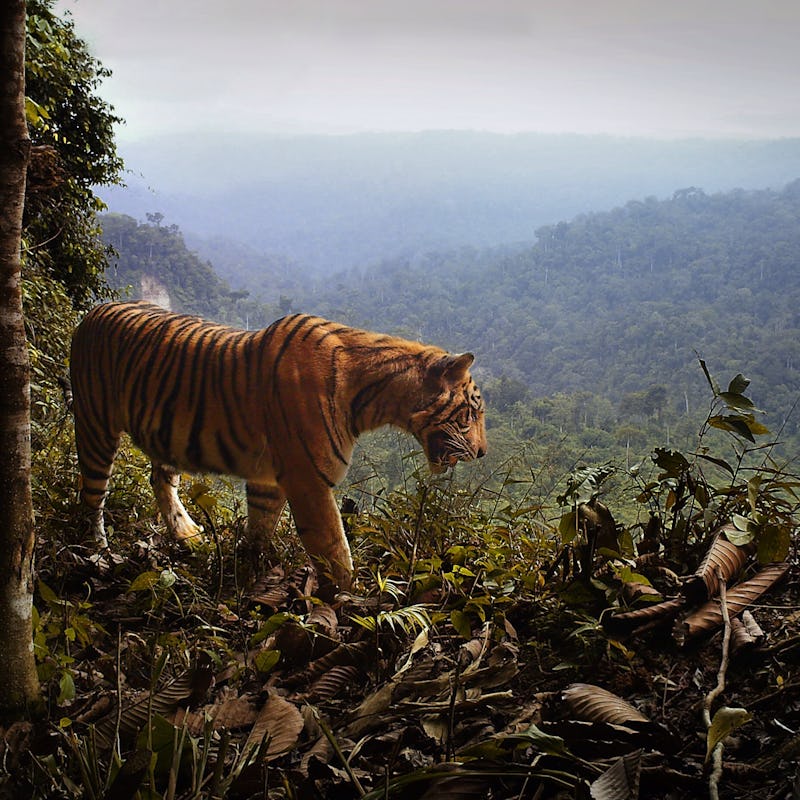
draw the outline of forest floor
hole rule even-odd
[[[800,577],[796,551],[765,579],[747,549],[726,545],[717,556],[708,540],[688,549],[679,563],[664,557],[630,561],[637,572],[624,573],[599,556],[577,568],[579,553],[543,544],[558,532],[470,522],[467,511],[425,510],[425,491],[394,504],[390,513],[357,515],[349,522],[359,572],[353,590],[326,603],[316,598],[317,579],[288,533],[281,539],[286,565],[273,567],[246,592],[234,580],[233,534],[219,535],[187,554],[161,538],[153,526],[140,521],[101,559],[80,544],[49,541],[40,543],[34,641],[50,712],[46,724],[18,724],[4,732],[0,796],[56,798],[473,798],[752,798],[781,800],[800,796]],[[608,620],[623,589],[635,596],[641,571],[662,594],[647,603],[630,600],[644,618]],[[761,627],[739,641],[742,608]],[[720,614],[719,591],[726,592],[731,620]],[[734,605],[735,584],[750,580]]]

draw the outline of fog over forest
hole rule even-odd
[[[479,247],[533,241],[537,227],[569,219],[580,213],[608,210],[631,200],[671,197],[676,190],[695,186],[709,193],[734,189],[778,189],[800,175],[800,139],[762,140],[665,140],[600,136],[527,134],[507,135],[471,132],[440,132],[323,136],[177,136],[146,139],[122,148],[129,170],[126,187],[102,191],[111,209],[144,221],[147,212],[161,212],[168,224],[177,224],[198,251],[208,257],[219,255],[219,238],[253,249],[253,271],[261,254],[296,264],[299,271],[331,272],[352,267],[365,267],[388,258],[467,245]]]

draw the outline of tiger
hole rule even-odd
[[[336,588],[352,586],[353,560],[333,491],[345,476],[359,435],[389,424],[414,435],[433,473],[442,473],[459,462],[483,457],[487,450],[484,400],[469,371],[474,359],[473,353],[451,354],[440,348],[299,313],[288,315],[260,330],[245,331],[141,302],[111,302],[90,310],[74,331],[70,357],[70,376],[82,504],[87,510],[91,531],[100,548],[108,547],[103,511],[113,464],[123,431],[151,460],[151,483],[164,525],[174,538],[184,544],[201,532],[177,496],[181,472],[234,475],[245,480],[247,507],[246,543],[251,552],[260,552],[271,538],[287,501],[299,536],[313,563],[327,568]]]

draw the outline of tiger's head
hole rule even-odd
[[[484,404],[479,390],[468,371],[474,360],[473,354],[465,353],[460,355],[443,355],[434,360],[428,367],[423,380],[421,401],[411,416],[411,431],[422,447],[433,473],[442,473],[457,463],[483,457],[487,449],[484,414]]]

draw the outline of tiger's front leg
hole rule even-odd
[[[346,590],[350,588],[352,583],[353,563],[350,548],[345,533],[340,513],[333,492],[328,486],[316,483],[306,486],[299,485],[286,486],[286,493],[298,533],[306,551],[318,569],[323,583],[325,575],[330,574],[336,587]]]
[[[181,480],[177,470],[152,460],[151,483],[163,521],[172,537],[180,543],[189,544],[193,539],[201,534],[202,528],[195,523],[187,512],[178,495],[178,487]]]

